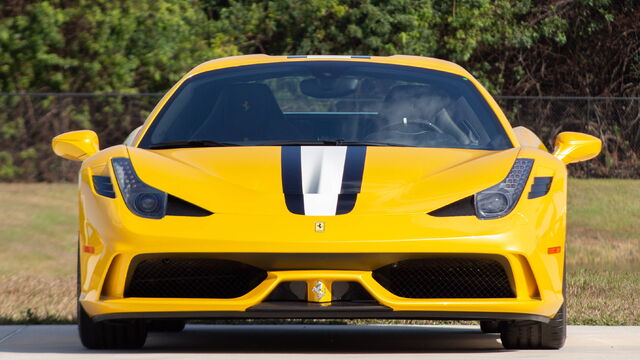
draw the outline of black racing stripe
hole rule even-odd
[[[285,194],[285,200],[288,210],[292,213],[301,215],[305,215],[304,206],[304,198],[302,194]]]
[[[345,161],[341,190],[340,194],[356,194],[360,193],[366,154],[366,146],[348,146]]]
[[[286,194],[302,194],[301,154],[301,146],[283,146],[281,149],[281,161],[283,192]]]
[[[338,201],[336,209],[336,215],[341,215],[346,214],[352,211],[354,207],[357,198],[357,194],[338,194]]]
[[[336,215],[346,214],[352,211],[355,205],[358,192],[360,194],[366,155],[366,146],[349,146],[347,149],[344,168],[340,195],[338,197],[338,202],[336,208]]]
[[[549,192],[553,177],[535,177],[528,196],[529,199],[532,199],[544,196]]]
[[[287,207],[290,212],[297,214],[304,215],[304,205],[302,183],[301,160],[301,150],[300,146],[281,146],[281,171],[283,191]]]

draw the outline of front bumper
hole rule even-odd
[[[84,187],[82,197],[80,245],[92,249],[92,253],[81,252],[81,304],[90,316],[96,319],[117,318],[206,318],[210,317],[233,318],[329,318],[528,319],[543,321],[554,316],[564,301],[562,292],[564,257],[564,214],[554,218],[545,215],[542,203],[530,202],[530,216],[516,212],[503,219],[484,221],[471,217],[433,218],[425,214],[317,217],[313,216],[277,215],[215,214],[205,218],[172,217],[156,220],[138,218],[117,201],[101,199],[93,194],[91,188]],[[229,258],[257,266],[268,271],[267,278],[245,296],[230,299],[125,297],[124,293],[134,258],[146,254],[201,254],[212,257]],[[434,254],[499,257],[507,261],[515,294],[514,298],[426,299],[403,298],[394,295],[372,278],[372,270],[399,260]],[[342,308],[338,306],[310,306],[282,308],[264,307],[263,302],[278,284],[288,281],[309,281],[316,279],[358,282],[380,305],[375,308]],[[325,232],[315,232],[315,222],[324,221]],[[549,255],[547,248],[561,246],[561,251]]]
[[[545,322],[556,313],[563,301],[560,281],[558,289],[554,289],[553,273],[549,273],[547,268],[534,263],[533,268],[526,257],[520,254],[504,251],[499,256],[505,260],[514,292],[514,298],[420,299],[399,297],[390,292],[373,278],[371,268],[376,268],[381,264],[389,264],[399,259],[418,258],[433,255],[433,253],[369,253],[365,254],[261,253],[231,253],[205,254],[209,257],[240,260],[274,270],[268,271],[266,279],[243,296],[229,299],[183,298],[157,298],[125,297],[124,292],[131,275],[137,252],[114,254],[109,265],[101,271],[97,266],[86,280],[89,286],[83,290],[80,300],[87,313],[98,319],[132,318],[364,318],[431,319],[528,319]],[[328,284],[339,281],[359,283],[378,303],[358,306],[340,303],[317,304],[313,303],[269,303],[266,299],[280,283],[296,281],[313,282],[319,280]],[[482,253],[464,253],[458,255],[484,257],[497,255]],[[288,268],[285,264],[305,270],[277,270],[283,267]],[[312,269],[324,263],[333,270]],[[557,262],[562,258],[555,255]]]
[[[395,296],[377,283],[372,277],[370,271],[332,271],[307,270],[303,271],[271,271],[262,283],[244,296],[232,299],[189,299],[167,298],[102,298],[92,301],[85,298],[80,301],[88,314],[93,314],[96,320],[127,318],[369,318],[424,319],[527,319],[546,322],[557,310],[553,303],[562,304],[562,297],[549,300],[534,299],[527,296],[510,299],[408,299]],[[345,303],[308,303],[262,302],[281,282],[296,281],[306,281],[320,279],[327,282],[342,281],[357,282],[374,297],[378,304],[364,304],[360,305]]]

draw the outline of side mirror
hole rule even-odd
[[[553,155],[555,156],[566,164],[589,160],[595,157],[600,153],[602,146],[602,141],[594,136],[576,132],[562,132],[556,137]]]
[[[52,148],[55,154],[66,159],[77,161],[82,161],[91,156],[99,151],[99,143],[97,134],[93,131],[89,130],[80,130],[63,133],[57,136],[52,139]]]

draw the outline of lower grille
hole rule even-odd
[[[136,267],[124,295],[126,297],[183,298],[233,298],[245,295],[263,281],[267,276],[266,271],[239,262],[226,260],[197,258],[162,258],[142,260]]]
[[[402,261],[381,267],[373,272],[373,278],[390,292],[397,296],[407,298],[511,298],[515,297],[506,272],[503,266],[495,260],[483,259],[455,258],[431,258],[427,259],[415,259]]]

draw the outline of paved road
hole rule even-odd
[[[96,359],[261,359],[323,359],[332,358],[355,359],[422,359],[426,358],[449,359],[578,359],[582,360],[597,359],[640,359],[640,327],[613,327],[569,326],[567,345],[561,350],[507,351],[502,348],[497,335],[483,334],[475,326],[400,326],[366,325],[359,326],[321,325],[190,325],[181,333],[151,333],[143,350],[122,352],[108,351],[87,351],[79,343],[76,327],[68,325],[36,325],[32,326],[0,326],[0,359],[86,359],[89,355]]]

